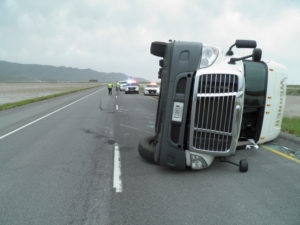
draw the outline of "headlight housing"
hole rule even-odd
[[[191,159],[191,168],[194,169],[202,169],[208,167],[208,165],[204,158],[199,155],[191,154],[190,158],[191,157],[190,161]]]
[[[214,63],[217,58],[219,54],[219,52],[218,48],[210,46],[203,46],[202,51],[202,55],[200,65],[199,67],[201,68],[205,68],[210,66]]]

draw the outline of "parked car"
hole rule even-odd
[[[144,95],[154,95],[158,96],[160,92],[160,86],[155,83],[149,83],[151,84],[147,84],[144,89]]]
[[[125,88],[127,84],[127,81],[119,81],[120,85],[120,91],[125,91]]]
[[[132,93],[139,94],[139,84],[137,82],[133,81],[129,81],[125,87],[125,94]]]

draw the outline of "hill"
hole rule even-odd
[[[121,73],[111,73],[99,72],[94,70],[88,69],[82,69],[62,66],[60,67],[46,65],[30,64],[25,64],[15,63],[4,61],[0,61],[0,82],[86,82],[90,80],[97,80],[100,82],[116,81],[121,80],[125,80],[129,78],[129,76],[125,74]],[[134,78],[142,82],[148,81],[143,78]]]

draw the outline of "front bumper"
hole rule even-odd
[[[139,89],[133,88],[128,88],[130,89],[125,89],[125,92],[128,93],[139,93]]]
[[[145,90],[144,94],[147,95],[151,95],[158,96],[159,95],[159,91],[155,90]]]

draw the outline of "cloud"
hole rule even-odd
[[[149,54],[150,42],[157,40],[165,41],[169,39],[205,42],[226,48],[238,38],[256,39],[259,47],[263,48],[263,58],[270,59],[286,64],[290,73],[290,81],[300,83],[300,79],[297,75],[298,71],[297,64],[298,53],[300,49],[299,41],[300,37],[300,6],[297,1],[253,1],[242,1],[227,0],[223,1],[193,0],[143,1],[133,0],[129,2],[124,0],[65,0],[40,1],[28,0],[2,0],[0,4],[0,59],[18,62],[73,66],[71,67],[90,68],[107,72],[114,71],[147,78],[151,80],[157,79],[158,60]]]

